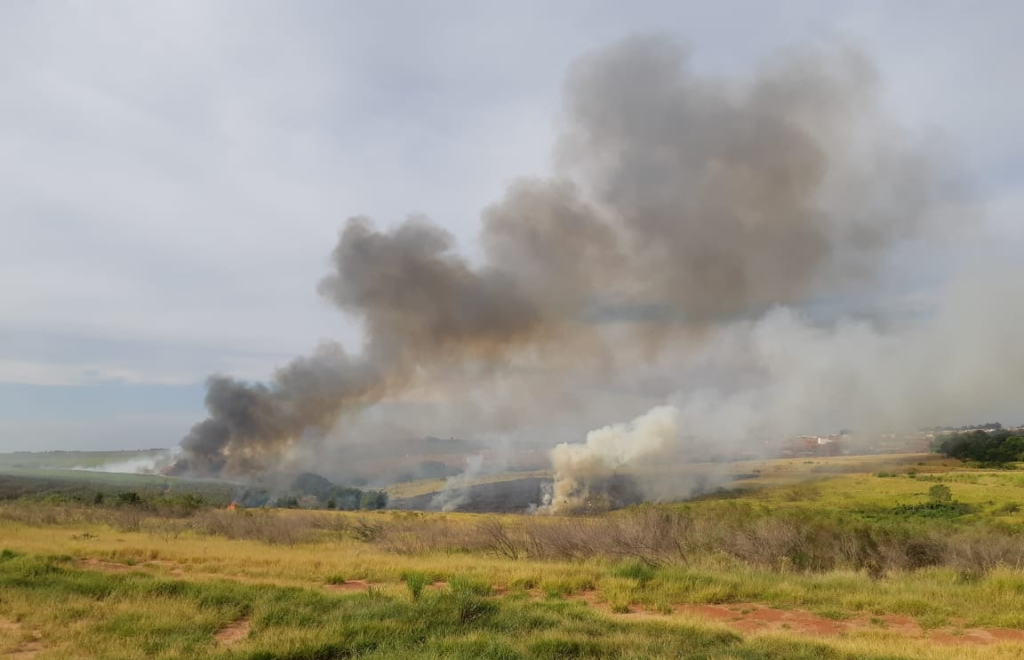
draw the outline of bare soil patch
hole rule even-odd
[[[885,615],[868,618],[860,617],[841,620],[835,620],[802,610],[784,610],[753,603],[732,604],[678,605],[673,608],[674,614],[687,614],[724,623],[737,630],[747,634],[784,631],[794,632],[810,636],[837,636],[865,630],[885,630],[909,637],[926,638],[941,644],[990,644],[1000,642],[1013,642],[1024,643],[1024,631],[1008,629],[988,628],[957,628],[949,627],[933,630],[926,630],[916,621],[909,617],[896,615]]]
[[[39,631],[32,631],[31,638],[20,642],[13,648],[6,651],[0,651],[0,660],[30,660],[40,653],[44,649]],[[15,637],[24,637],[23,626],[19,623],[3,619],[0,619],[0,629],[6,634]]]
[[[235,621],[220,629],[214,634],[214,638],[218,645],[226,647],[234,644],[248,637],[251,625],[249,619],[243,618]]]
[[[348,580],[343,583],[337,584],[330,584],[324,586],[326,590],[338,592],[367,592],[372,585],[364,580]]]
[[[250,584],[282,584],[286,581],[269,578],[253,577],[241,574],[236,574],[209,572],[187,572],[182,568],[185,564],[168,560],[153,560],[133,565],[91,558],[83,558],[78,561],[79,567],[85,569],[112,572],[126,572],[131,571],[144,572],[148,569],[170,569],[166,574],[173,578],[201,580],[205,579],[216,580],[230,580]]]
[[[914,618],[898,615],[887,615],[836,620],[802,610],[786,610],[768,607],[757,603],[708,604],[674,604],[671,615],[633,606],[629,612],[614,612],[598,591],[588,590],[572,595],[570,599],[583,601],[589,606],[612,616],[633,619],[652,619],[669,620],[682,614],[724,624],[744,634],[755,634],[765,632],[789,632],[812,636],[838,636],[866,630],[883,630],[905,636],[926,639],[942,644],[971,644],[982,645],[1007,642],[1024,644],[1024,631],[1011,629],[989,628],[959,628],[949,626],[933,630],[924,629]]]
[[[108,561],[92,558],[80,559],[80,565],[84,568],[95,570],[111,571],[116,572],[140,569],[141,566]]]

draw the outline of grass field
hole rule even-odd
[[[106,497],[116,496],[120,492],[133,491],[143,495],[167,494],[172,495],[199,495],[212,504],[222,506],[230,502],[238,487],[221,481],[181,479],[152,474],[95,471],[97,467],[152,460],[165,454],[165,450],[91,452],[74,451],[60,452],[23,452],[0,454],[0,500],[26,497],[68,499],[92,501],[98,493]]]
[[[114,496],[120,492],[131,491],[146,495],[167,494],[181,495],[190,494],[201,496],[213,505],[223,506],[230,502],[238,487],[222,481],[180,479],[158,475],[113,473],[51,468],[31,468],[1,467],[0,472],[0,499],[13,499],[22,497],[72,499],[90,501],[99,493],[106,497]]]
[[[0,658],[509,658],[705,658],[709,660],[777,658],[1024,658],[1024,545],[1015,504],[1024,500],[1024,473],[974,470],[926,456],[800,459],[731,466],[736,474],[752,474],[739,489],[679,505],[645,506],[595,517],[494,516],[400,512],[222,511],[159,512],[122,507],[16,501],[0,505]],[[969,508],[936,518],[925,505],[938,483]]]
[[[56,469],[93,468],[108,464],[144,459],[154,459],[168,451],[163,449],[150,449],[146,450],[94,451],[60,451],[0,453],[0,470],[8,468],[43,469]]]

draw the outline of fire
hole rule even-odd
[[[226,510],[230,511],[234,511],[240,507],[236,501],[232,501],[226,508]]]

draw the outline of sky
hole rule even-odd
[[[747,72],[781,49],[822,41],[846,40],[865,51],[881,72],[884,104],[897,121],[928,139],[970,181],[985,217],[973,247],[1010,259],[1024,242],[1024,156],[1018,124],[1024,113],[1024,88],[1019,84],[1024,6],[1014,1],[963,2],[669,1],[370,2],[229,0],[71,1],[0,2],[0,451],[170,447],[203,415],[204,380],[211,372],[258,380],[327,337],[359,351],[360,330],[315,293],[341,226],[352,215],[370,215],[386,226],[419,212],[450,229],[472,253],[480,211],[518,177],[548,172],[564,73],[572,59],[630,34],[669,33],[689,46],[695,70],[730,75]],[[909,270],[927,273],[924,257]]]

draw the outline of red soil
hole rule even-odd
[[[229,646],[238,642],[244,639],[248,636],[251,625],[248,619],[243,618],[235,621],[220,629],[214,634],[214,638],[217,643],[222,646]]]
[[[0,651],[0,660],[31,660],[43,650],[43,646],[39,632],[34,631],[29,640],[20,642],[13,648],[6,651]],[[22,625],[16,622],[0,619],[0,630],[15,636],[22,636],[23,632]]]
[[[348,592],[364,592],[369,590],[372,585],[366,581],[360,580],[349,580],[339,584],[331,584],[325,585],[326,589],[331,591]]]

